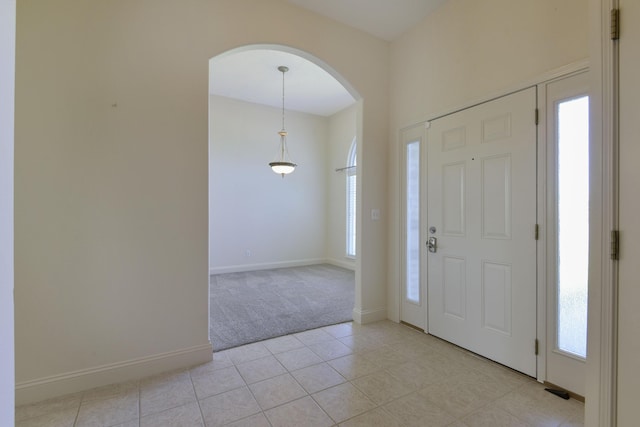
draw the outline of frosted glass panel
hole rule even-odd
[[[406,249],[406,299],[411,302],[420,303],[420,232],[419,212],[420,194],[420,146],[418,141],[407,144],[406,153]]]
[[[356,257],[356,206],[357,178],[355,174],[348,174],[347,179],[347,222],[346,255],[349,257]]]
[[[348,168],[346,172],[347,176],[347,200],[346,202],[347,208],[346,229],[347,227],[346,240],[346,257],[356,258],[356,215],[357,177],[356,173],[357,157],[357,147],[355,137],[354,139],[349,152],[347,164]]]
[[[557,184],[558,198],[557,226],[558,234],[558,294],[557,345],[560,350],[582,357],[586,357],[588,274],[589,221],[588,214],[589,192],[588,113],[588,96],[560,102],[557,106],[558,166]]]

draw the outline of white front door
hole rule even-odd
[[[588,270],[589,244],[589,82],[587,72],[551,82],[543,86],[546,109],[548,190],[547,199],[548,211],[546,240],[548,245],[547,310],[546,381],[584,397],[585,391],[587,332]]]
[[[536,89],[530,88],[432,121],[427,132],[427,237],[436,240],[428,255],[428,332],[528,375],[536,376],[536,242],[535,238],[536,216],[536,127],[535,123]]]

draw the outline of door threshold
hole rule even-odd
[[[570,398],[572,398],[583,403],[585,403],[585,399],[584,397],[580,395],[565,389],[547,381],[544,381],[543,384],[547,387],[563,391],[569,394]]]
[[[406,322],[404,321],[400,321],[400,324],[407,326],[413,329],[417,330],[421,332],[425,332],[424,329]]]

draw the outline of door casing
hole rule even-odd
[[[589,60],[581,60],[556,69],[487,96],[478,98],[456,107],[426,115],[421,119],[406,125],[401,129],[407,129],[414,126],[427,127],[430,121],[518,91],[527,87],[542,85],[550,81],[589,70]],[[536,379],[540,382],[546,381],[546,359],[545,355],[547,343],[547,289],[538,282],[537,291],[537,333],[538,339],[537,374]],[[545,219],[547,210],[546,195],[546,189],[547,181],[545,173],[538,173],[537,180],[538,194],[537,213],[538,223],[541,230],[545,229],[546,224]],[[547,254],[545,233],[540,233],[539,241],[537,247],[537,276],[539,281],[547,275],[547,268],[546,264]],[[538,126],[537,160],[539,169],[546,164],[547,152],[545,143],[540,139],[540,135],[545,135],[546,129],[546,122],[542,119]],[[404,173],[402,145],[400,142],[398,149],[400,153],[398,157],[400,170]],[[401,313],[402,289],[401,285],[397,287],[398,297],[398,313]],[[589,314],[590,320],[596,317],[601,319],[601,312],[595,313],[590,301]],[[544,117],[539,100],[539,117]],[[594,218],[595,222],[601,223],[604,218]],[[601,226],[596,226],[591,229],[597,229],[599,235]],[[607,364],[606,360],[600,360],[596,363]],[[602,188],[603,183],[598,181],[598,188]],[[604,396],[603,400],[610,401],[609,396]],[[423,236],[425,232],[423,223],[422,224]],[[424,329],[428,330],[427,320]],[[603,323],[610,324],[611,319]],[[592,337],[590,332],[589,336],[590,342]],[[424,266],[421,271],[425,273]],[[401,266],[404,260],[402,256]],[[423,280],[422,286],[426,286]],[[607,384],[601,384],[603,388]],[[423,155],[423,165],[425,160]],[[427,316],[425,312],[425,320]]]

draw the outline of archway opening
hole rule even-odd
[[[229,51],[210,59],[209,120],[209,195],[210,337],[215,351],[278,336],[352,320],[358,271],[357,257],[347,253],[348,223],[348,201],[344,167],[353,141],[359,139],[361,110],[359,95],[332,68],[307,53],[286,47],[270,45],[252,45]],[[285,80],[285,111],[290,155],[298,166],[293,173],[283,178],[273,173],[268,165],[277,149],[282,117],[281,107],[283,99],[280,66],[289,67]]]

